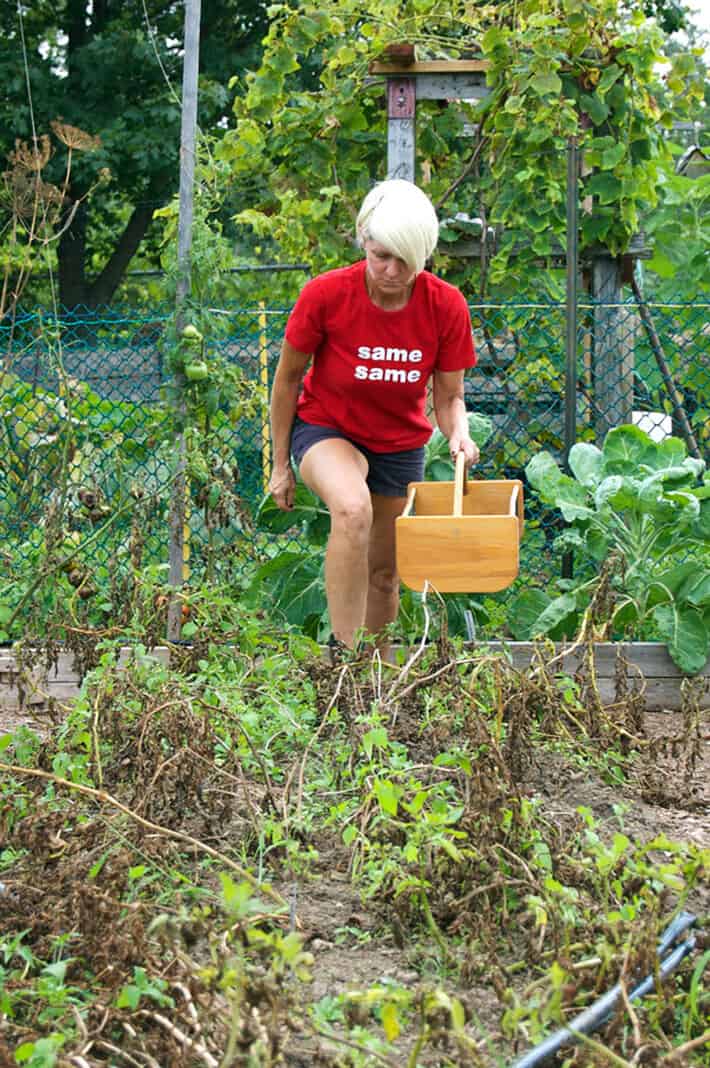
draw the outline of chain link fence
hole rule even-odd
[[[61,512],[61,534],[82,543],[84,562],[93,567],[97,583],[108,580],[117,561],[134,552],[139,525],[142,563],[165,569],[169,547],[168,516],[177,445],[164,393],[167,380],[165,333],[173,310],[166,307],[144,311],[109,308],[63,310],[57,319],[37,310],[18,311],[12,323],[0,327],[0,566],[8,572],[30,562],[42,546],[48,524]],[[645,303],[634,300],[580,303],[578,318],[578,383],[575,397],[565,397],[565,304],[538,300],[470,306],[479,364],[465,377],[466,407],[490,418],[494,430],[483,450],[480,477],[523,477],[527,460],[543,447],[562,458],[566,404],[574,404],[578,439],[601,442],[608,428],[632,421],[656,437],[672,434],[684,439],[689,451],[707,460],[710,437],[710,302]],[[288,313],[286,309],[214,308],[223,329],[209,340],[208,349],[238,366],[258,397],[257,414],[220,427],[222,445],[236,462],[234,490],[240,503],[228,522],[212,524],[194,485],[189,492],[186,532],[192,570],[203,567],[206,544],[224,567],[238,570],[245,562],[303,546],[303,532],[293,528],[276,537],[259,530],[257,516],[271,465],[266,401]],[[552,546],[560,527],[559,516],[540,507],[529,494],[520,581],[545,586],[560,570]]]

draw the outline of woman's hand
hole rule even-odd
[[[291,466],[281,467],[273,467],[269,484],[269,491],[277,506],[282,510],[293,510],[296,481]]]
[[[449,440],[449,445],[452,457],[454,461],[459,451],[463,451],[466,458],[466,466],[469,467],[477,463],[480,457],[480,452],[478,447],[468,434],[459,434],[455,432]]]

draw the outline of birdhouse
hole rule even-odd
[[[692,179],[699,178],[710,173],[710,155],[696,144],[690,146],[679,159],[676,165],[676,173],[680,174]]]

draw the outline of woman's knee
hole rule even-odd
[[[400,581],[395,567],[380,566],[370,568],[369,579],[370,588],[377,592],[379,595],[389,597],[396,595],[399,590]]]
[[[372,521],[372,509],[369,494],[348,494],[333,502],[330,507],[331,523],[331,531],[359,541],[366,541],[369,537]]]

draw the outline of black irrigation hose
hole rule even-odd
[[[511,1064],[509,1068],[531,1068],[542,1065],[561,1048],[578,1042],[578,1036],[591,1033],[600,1027],[608,1020],[621,997],[621,985],[618,983],[572,1020],[569,1026],[559,1029],[542,1042]],[[697,939],[692,935],[672,949],[679,936],[696,922],[696,916],[682,910],[669,925],[663,934],[657,948],[660,975],[663,979],[672,972],[686,955],[694,949]],[[656,979],[655,974],[649,974],[628,995],[630,1001],[637,999],[652,989]]]

